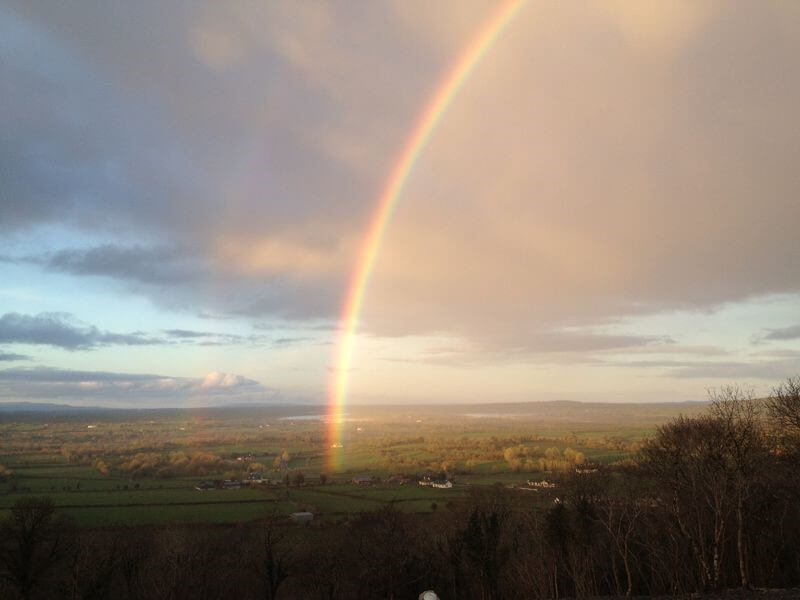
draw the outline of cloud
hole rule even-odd
[[[138,406],[157,405],[183,405],[186,401],[199,402],[217,402],[225,400],[254,401],[267,401],[277,399],[277,391],[266,387],[251,379],[238,375],[215,372],[210,373],[204,378],[173,377],[150,374],[71,370],[46,367],[0,369],[0,393],[7,398],[33,398],[43,400],[85,400],[106,404]]]
[[[691,379],[702,378],[735,381],[745,379],[781,380],[792,376],[796,376],[798,368],[796,359],[773,359],[775,360],[723,361],[678,361],[666,360],[615,362],[615,366],[637,368],[666,369],[665,373],[666,377],[681,379]]]
[[[129,292],[147,295],[160,305],[172,309],[184,309],[188,306],[209,309],[200,311],[201,318],[226,319],[235,316],[258,317],[268,316],[289,321],[308,320],[313,327],[316,321],[329,318],[340,283],[333,276],[315,279],[303,270],[301,261],[294,263],[290,256],[274,256],[266,263],[260,259],[257,249],[249,253],[244,246],[226,250],[222,256],[212,256],[209,249],[197,248],[103,244],[86,248],[67,248],[52,253],[18,256],[0,255],[0,262],[35,265],[48,271],[79,276],[103,277],[116,283]],[[293,274],[292,265],[298,267]]]
[[[196,331],[181,329],[167,329],[162,332],[172,337],[194,339],[198,338],[211,337],[217,334],[210,332],[206,332]]]
[[[217,371],[213,371],[206,376],[199,387],[204,390],[214,390],[227,389],[245,386],[257,385],[257,382],[248,379],[239,375],[223,373]]]
[[[800,339],[800,325],[795,325],[786,327],[766,330],[768,332],[760,339],[766,340],[779,341]]]
[[[305,337],[283,337],[281,338],[277,338],[273,340],[273,343],[277,345],[283,345],[283,346],[301,343],[311,341],[313,338]]]
[[[41,313],[37,315],[29,315],[17,313],[6,313],[0,317],[0,343],[8,343],[48,345],[70,350],[87,350],[108,345],[124,345],[131,346],[177,344],[206,346],[215,345],[243,345],[286,344],[297,341],[303,341],[311,338],[282,338],[274,339],[261,334],[244,335],[220,332],[198,331],[178,328],[161,330],[162,336],[157,337],[144,332],[116,333],[101,330],[95,326],[76,321],[70,313]]]
[[[127,247],[109,244],[83,249],[64,249],[47,256],[29,257],[27,261],[40,263],[49,270],[77,275],[103,276],[146,284],[164,284],[177,285],[210,277],[211,269],[199,260],[189,259],[187,251],[172,247],[149,247],[135,246]]]
[[[683,30],[682,15],[675,15],[679,47],[663,53],[631,44],[628,35],[602,26],[607,16],[565,5],[528,5],[475,71],[431,139],[396,209],[364,303],[363,326],[384,335],[446,331],[479,340],[515,340],[514,331],[534,341],[542,326],[560,327],[680,309],[700,310],[771,293],[798,293],[800,246],[784,241],[792,238],[791,224],[800,219],[800,175],[786,159],[799,149],[794,106],[800,101],[800,77],[784,78],[780,65],[800,51],[797,23],[786,27],[778,9],[760,10],[721,4]],[[637,27],[635,14],[627,27]]]
[[[382,359],[393,362],[418,363],[457,366],[473,364],[505,363],[510,362],[528,362],[595,363],[601,360],[591,356],[601,353],[635,352],[668,347],[674,342],[669,338],[656,336],[624,335],[614,335],[577,331],[544,331],[533,334],[527,333],[516,338],[504,338],[478,344],[469,339],[455,340],[445,345],[437,344],[416,352],[414,357],[389,356]]]
[[[677,309],[701,310],[748,298],[800,291],[800,245],[790,243],[799,214],[800,174],[791,158],[800,153],[796,108],[800,102],[800,74],[784,68],[800,53],[799,20],[787,18],[783,4],[728,3],[649,5],[614,2],[601,6],[529,3],[511,23],[454,100],[412,171],[385,237],[360,317],[360,331],[379,336],[442,335],[464,339],[496,353],[591,352],[622,346],[633,340],[555,337],[549,332]],[[108,278],[162,306],[206,314],[308,322],[336,321],[377,196],[409,133],[437,83],[487,17],[486,3],[374,3],[333,9],[296,3],[221,5],[213,1],[171,5],[150,1],[94,9],[91,20],[71,6],[10,1],[0,12],[0,125],[4,133],[0,149],[0,229],[11,238],[26,240],[57,224],[69,234],[50,241],[55,251],[26,257],[45,271]],[[103,332],[71,331],[61,331],[65,344],[126,343],[99,339]]]
[[[30,360],[30,356],[19,354],[14,353],[0,352],[0,362],[7,361],[17,361]]]
[[[64,313],[41,313],[37,315],[28,315],[17,313],[6,313],[0,317],[0,343],[13,343],[43,345],[49,345],[70,350],[84,350],[106,345],[147,345],[165,343],[161,340],[145,336],[140,332],[124,334],[101,331],[97,327],[73,322],[71,315]]]

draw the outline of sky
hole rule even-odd
[[[0,401],[38,401],[126,407],[187,406],[273,402],[325,403],[335,371],[341,317],[353,268],[381,192],[428,100],[499,3],[473,0],[350,2],[35,2],[8,0],[0,5]],[[546,2],[528,0],[476,66],[433,132],[398,199],[368,282],[349,369],[348,403],[498,402],[556,400],[631,402],[703,400],[708,388],[736,383],[763,395],[788,376],[800,375],[800,58],[800,6],[795,2]]]

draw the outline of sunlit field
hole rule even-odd
[[[0,464],[15,474],[0,483],[0,510],[5,510],[24,497],[48,495],[62,513],[84,527],[124,524],[248,522],[270,514],[310,511],[320,518],[337,520],[392,504],[404,512],[429,513],[465,496],[474,486],[525,486],[528,480],[556,479],[577,466],[563,457],[580,453],[578,465],[616,465],[630,458],[658,423],[671,415],[699,413],[704,405],[607,405],[588,408],[575,402],[547,405],[457,406],[451,417],[440,407],[355,407],[344,420],[342,448],[330,449],[325,436],[325,420],[308,407],[259,408],[209,411],[97,411],[3,414],[0,434],[4,440]],[[195,489],[198,484],[233,479],[243,482],[239,489]],[[428,474],[452,480],[453,488],[437,489],[417,483]],[[560,454],[558,464],[544,464],[546,452]],[[335,469],[328,469],[328,452],[336,452]],[[356,477],[373,479],[369,483],[353,484]],[[249,482],[255,472],[264,483]],[[565,420],[576,418],[570,427]]]

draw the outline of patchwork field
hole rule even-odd
[[[77,413],[0,412],[0,515],[21,499],[45,495],[51,498],[60,512],[86,528],[114,524],[247,522],[271,514],[312,511],[317,519],[340,519],[392,503],[402,511],[427,513],[468,494],[475,486],[522,486],[530,479],[557,479],[563,472],[582,467],[628,460],[659,423],[676,414],[702,410],[702,405],[609,405],[604,410],[592,405],[590,413],[577,403],[547,403],[483,408],[408,407],[394,410],[388,407],[354,410],[342,426],[341,449],[331,450],[324,422],[306,407],[295,407],[296,416],[285,408],[218,411],[81,411]],[[451,480],[453,487],[445,490],[417,485],[419,477]],[[222,489],[222,480],[244,481],[242,489]],[[247,480],[256,474],[270,483],[247,487]],[[355,485],[352,477],[372,478],[370,485]],[[573,415],[574,422],[564,425],[564,414]],[[204,482],[212,489],[199,491],[194,487]],[[328,452],[336,452],[332,468]]]

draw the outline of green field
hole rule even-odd
[[[126,411],[44,419],[36,415],[0,416],[0,515],[20,499],[47,495],[61,511],[82,526],[158,523],[227,523],[252,521],[270,513],[286,514],[306,509],[325,519],[342,518],[393,503],[399,510],[426,513],[466,496],[472,488],[491,485],[520,486],[530,479],[556,479],[575,466],[564,458],[571,452],[592,465],[612,464],[632,456],[639,442],[671,416],[703,407],[658,405],[585,407],[572,402],[504,406],[513,418],[497,413],[475,416],[445,407],[376,408],[358,413],[341,427],[343,449],[330,450],[324,421],[315,418],[294,420],[263,409],[246,414],[235,411],[196,414],[189,411],[149,412]],[[274,484],[255,488],[196,490],[198,482],[246,478],[248,471],[257,471]],[[427,473],[435,477],[446,476],[456,483],[451,490],[417,486],[417,479]],[[375,484],[363,487],[350,482],[353,477],[375,477]],[[544,459],[554,453],[560,462],[555,472]],[[407,484],[385,481],[394,474],[409,477]],[[319,474],[328,476],[323,486]],[[279,465],[281,455],[289,459]],[[304,481],[295,481],[302,472]]]

